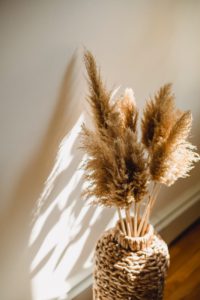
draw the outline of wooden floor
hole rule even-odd
[[[171,265],[168,273],[168,277],[165,290],[165,295],[164,300],[200,300],[200,221],[198,221],[185,232],[175,241],[174,241],[170,247]]]

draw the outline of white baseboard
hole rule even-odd
[[[169,243],[172,241],[189,226],[194,222],[200,217],[200,184],[192,188],[187,190],[184,195],[182,194],[180,198],[178,198],[151,220],[156,229],[161,235],[166,242]],[[81,280],[77,285],[72,288],[69,294],[67,299],[82,300],[92,300],[92,294],[91,290],[92,280],[92,273],[86,277]]]

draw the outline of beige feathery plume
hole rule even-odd
[[[126,169],[126,173],[128,176],[128,184],[133,187],[132,188],[132,194],[136,202],[138,202],[142,200],[147,191],[148,172],[143,145],[137,141],[137,133],[136,133],[130,128],[128,126],[124,133],[122,140],[124,144],[125,152],[124,158]]]
[[[178,119],[172,128],[168,137],[167,140],[159,144],[155,147],[150,166],[150,170],[153,180],[160,182],[169,186],[173,184],[178,178],[183,178],[188,176],[188,172],[194,167],[194,163],[200,160],[200,156],[195,152],[196,149],[197,148],[187,141],[188,136],[190,132],[192,123],[192,115],[189,111],[182,114]]]
[[[96,62],[94,57],[90,51],[86,51],[84,56],[85,64],[88,76],[89,82],[88,80],[89,86],[89,93],[88,100],[92,109],[93,114],[93,118],[96,128],[100,133],[102,129],[107,129],[106,134],[111,136],[115,135],[117,127],[119,129],[119,113],[115,110],[115,105],[110,103],[110,99],[112,95],[112,91],[108,91],[102,81],[100,71],[97,67]]]
[[[168,137],[171,127],[175,121],[176,115],[175,109],[174,98],[171,92],[171,84],[167,84],[160,88],[160,89],[156,94],[153,99],[147,100],[146,106],[143,113],[142,124],[142,141],[146,147],[150,152],[153,151],[154,146],[161,141],[164,141]]]
[[[108,115],[110,111],[109,102],[110,94],[105,88],[102,82],[100,72],[97,68],[95,60],[92,54],[88,51],[86,51],[84,57],[86,69],[88,74],[89,82],[89,89],[90,93],[88,97],[88,100],[91,106],[93,112],[93,116],[97,127],[102,127],[106,128],[107,124],[106,116]]]
[[[134,201],[140,201],[147,192],[147,173],[146,162],[144,158],[144,152],[141,144],[137,143],[136,136],[129,128],[125,131],[123,138],[118,138],[108,142],[102,140],[100,136],[89,130],[83,125],[82,136],[83,137],[82,144],[83,149],[88,153],[88,159],[86,162],[84,167],[85,171],[85,177],[90,183],[89,187],[84,192],[85,198],[96,198],[91,203],[107,206],[128,207]]]
[[[119,108],[121,119],[121,123],[123,128],[129,128],[134,132],[136,132],[136,129],[138,117],[138,111],[136,105],[134,94],[132,89],[128,88],[125,91],[123,96],[118,100],[117,105],[118,110]]]
[[[191,111],[186,111],[188,112],[181,113],[180,117],[179,117],[174,125],[171,129],[170,133],[168,137],[168,147],[172,147],[172,151],[176,146],[180,144],[185,140],[187,139],[191,130],[192,124],[192,115]]]

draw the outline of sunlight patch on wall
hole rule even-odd
[[[29,245],[31,260],[30,272],[32,280],[32,288],[33,300],[61,299],[64,295],[66,296],[77,283],[91,272],[94,246],[97,238],[105,227],[105,225],[101,220],[106,217],[109,225],[113,222],[112,213],[104,212],[103,208],[92,207],[84,203],[81,199],[81,191],[83,187],[83,172],[80,168],[83,160],[83,154],[80,150],[79,134],[84,117],[82,115],[71,131],[62,141],[59,147],[54,167],[45,184],[44,189],[39,199],[31,234],[29,241]]]
[[[81,162],[81,157],[78,149],[78,137],[80,130],[80,126],[83,121],[83,116],[81,116],[76,124],[69,134],[64,138],[60,145],[53,169],[46,182],[43,192],[40,197],[37,212],[35,215],[35,220],[29,242],[29,245],[32,258],[32,262],[30,268],[32,279],[32,288],[34,299],[46,299],[56,297],[62,293],[66,293],[67,284],[65,278],[73,266],[75,258],[70,259],[63,263],[64,254],[69,252],[70,256],[75,255],[77,258],[79,251],[76,255],[73,249],[73,242],[70,246],[71,241],[80,229],[82,220],[89,207],[84,207],[81,209],[83,205],[80,200],[80,194],[82,182],[82,171],[78,170]],[[86,232],[78,242],[80,244],[84,238],[90,232]],[[81,249],[79,246],[75,249]],[[69,245],[69,249],[65,246]]]
[[[58,153],[55,160],[55,164],[52,170],[52,171],[46,181],[44,189],[37,202],[37,207],[34,216],[34,220],[38,216],[46,200],[52,191],[55,185],[55,181],[59,174],[68,168],[69,168],[71,162],[72,162],[74,154],[73,151],[73,147],[77,147],[78,148],[78,145],[75,146],[75,141],[78,139],[79,133],[81,129],[81,125],[83,122],[83,115],[81,115],[78,120],[76,124],[73,128],[63,139],[59,147]],[[78,150],[78,149],[74,149],[75,154]]]

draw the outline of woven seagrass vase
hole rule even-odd
[[[169,266],[169,255],[168,248],[166,244],[159,235],[155,233],[152,225],[148,225],[147,231],[143,237],[130,238],[124,234],[121,230],[119,221],[115,227],[103,233],[97,243],[95,251],[94,267],[93,300],[116,300],[121,299],[134,300],[138,299],[159,300],[163,299],[164,287],[166,274]]]

